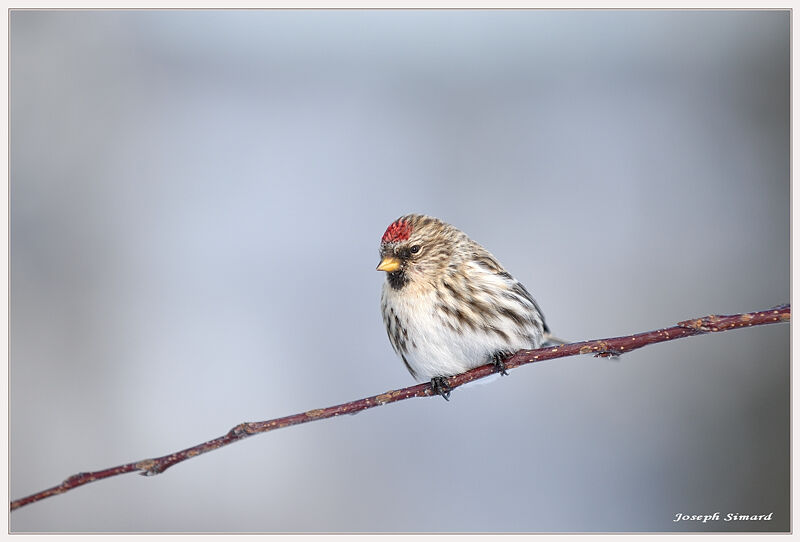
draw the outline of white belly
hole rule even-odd
[[[439,376],[451,376],[490,362],[493,354],[499,351],[513,352],[522,349],[537,347],[541,339],[541,330],[523,333],[509,325],[501,327],[506,333],[506,338],[487,331],[460,326],[439,309],[435,291],[412,296],[400,295],[388,285],[384,284],[381,303],[385,306],[384,319],[388,329],[392,329],[388,320],[395,319],[408,333],[403,335],[404,347],[393,344],[398,354],[402,355],[419,381]]]

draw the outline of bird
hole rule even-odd
[[[391,345],[413,377],[419,381],[430,379],[433,392],[449,401],[450,389],[446,378],[491,362],[502,376],[507,374],[504,360],[518,350],[539,348],[545,343],[564,343],[552,335],[539,306],[525,286],[511,275],[490,252],[457,228],[434,217],[420,214],[408,214],[398,218],[388,226],[380,241],[378,270],[386,273],[381,294],[381,313]]]

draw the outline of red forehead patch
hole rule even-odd
[[[412,229],[408,221],[402,219],[398,219],[387,228],[381,240],[382,243],[406,241],[405,240],[409,239]]]

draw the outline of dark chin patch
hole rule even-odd
[[[408,278],[402,270],[398,270],[393,272],[387,273],[387,279],[390,285],[393,289],[398,290],[402,289],[408,282]]]

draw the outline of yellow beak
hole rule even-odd
[[[376,268],[377,271],[393,272],[399,269],[401,265],[401,263],[399,259],[392,257],[385,257]]]

